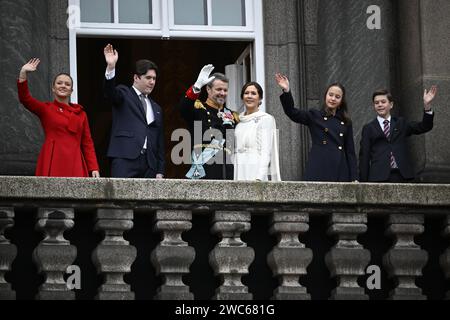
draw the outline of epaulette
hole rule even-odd
[[[233,115],[235,120],[236,124],[240,122],[239,113],[235,112],[232,112]]]
[[[202,109],[206,110],[206,109],[201,101],[197,99],[194,104],[194,108],[197,109]]]

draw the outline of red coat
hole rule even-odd
[[[27,80],[22,83],[18,82],[18,92],[20,102],[29,110],[38,116],[41,122],[45,135],[45,140],[38,158],[36,169],[36,176],[70,177],[88,177],[90,172],[99,170],[93,142],[91,136],[87,116],[82,106],[72,103],[68,105],[57,101],[49,102],[42,102],[35,99],[30,95],[28,87]]]

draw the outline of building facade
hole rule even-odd
[[[0,0],[0,7],[0,93],[0,125],[2,129],[0,148],[0,175],[33,175],[35,163],[43,138],[43,133],[37,118],[22,107],[17,98],[16,80],[21,65],[33,57],[40,57],[42,61],[38,71],[30,77],[31,94],[40,99],[49,100],[52,77],[59,72],[71,72],[75,80],[74,100],[84,105],[88,113],[103,176],[108,176],[109,165],[105,156],[110,124],[110,112],[102,97],[101,86],[104,64],[102,50],[105,44],[112,43],[120,51],[119,79],[125,83],[131,79],[129,71],[134,60],[145,57],[155,60],[162,72],[154,96],[165,109],[166,140],[170,146],[171,131],[183,125],[173,111],[173,106],[189,85],[193,83],[202,65],[209,63],[216,65],[216,70],[229,73],[237,87],[231,89],[231,97],[235,96],[241,82],[252,79],[263,84],[265,91],[264,109],[275,116],[280,133],[281,167],[283,180],[300,181],[310,145],[308,130],[292,122],[284,115],[278,97],[280,92],[274,80],[274,74],[279,71],[288,75],[296,103],[302,108],[320,107],[326,85],[337,80],[346,86],[351,113],[354,124],[355,143],[358,149],[362,126],[375,116],[371,104],[371,94],[377,88],[390,88],[394,96],[396,114],[415,120],[421,119],[423,90],[435,84],[440,88],[433,106],[436,113],[434,129],[429,133],[409,139],[419,182],[450,182],[450,150],[445,125],[450,116],[448,109],[450,66],[446,52],[450,49],[450,4],[443,0],[241,0],[229,2],[228,8],[221,0],[193,1],[186,7],[186,1],[168,0],[139,1],[136,8],[128,8],[118,1]],[[180,178],[186,169],[169,166],[168,178]],[[170,149],[166,157],[170,161]]]

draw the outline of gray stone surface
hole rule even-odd
[[[209,254],[209,262],[214,271],[215,275],[220,276],[221,284],[216,290],[214,299],[219,300],[251,300],[253,296],[242,282],[242,276],[249,273],[249,265],[253,262],[255,255],[253,248],[247,247],[246,243],[240,238],[241,234],[250,230],[251,226],[250,222],[250,214],[246,212],[229,212],[217,211],[214,215],[213,220],[212,233],[216,234],[222,239]]]
[[[0,102],[0,126],[2,130],[2,137],[0,143],[0,174],[34,175],[35,162],[43,140],[43,133],[38,119],[21,105],[18,100],[16,83],[20,67],[32,57],[40,57],[42,62],[37,71],[29,77],[30,83],[30,89],[34,97],[45,100],[49,99],[48,70],[49,63],[48,58],[47,17],[47,6],[46,1],[19,0],[20,1],[2,0],[0,4],[0,46],[1,50],[0,61],[0,94],[2,98]]]
[[[151,255],[151,261],[155,268],[158,275],[162,276],[163,280],[162,285],[158,288],[158,292],[155,299],[162,300],[194,300],[194,295],[189,291],[189,287],[183,282],[182,275],[190,273],[190,267],[195,258],[195,249],[182,239],[182,233],[192,228],[192,212],[184,210],[158,210],[155,219],[155,231],[162,233],[162,240],[154,250]]]
[[[422,275],[422,270],[428,260],[428,253],[420,248],[414,241],[414,236],[424,233],[423,219],[423,215],[391,215],[388,220],[386,234],[394,238],[394,246],[383,256],[383,265],[388,273],[389,277],[395,279],[396,287],[390,293],[389,297],[393,300],[422,300],[426,299],[420,288],[416,286],[415,279]]]
[[[44,275],[45,279],[44,283],[39,287],[39,291],[36,298],[40,300],[71,300],[75,299],[75,291],[70,291],[64,279],[64,275],[67,269],[75,260],[77,253],[76,247],[71,245],[69,241],[64,238],[64,232],[74,226],[74,213],[73,209],[67,208],[40,208],[38,212],[38,219],[35,228],[44,234],[44,238],[35,249],[33,252],[33,260],[37,266],[38,272]]]
[[[266,81],[266,111],[275,117],[280,136],[280,162],[281,176],[283,180],[293,181],[301,179],[302,173],[303,160],[305,156],[305,146],[303,142],[306,141],[306,131],[297,124],[293,122],[284,115],[279,98],[281,92],[274,79],[275,73],[280,72],[287,75],[292,83],[294,99],[301,107],[306,108],[300,97],[304,98],[303,89],[299,89],[300,85],[304,85],[304,81],[299,80],[304,76],[299,64],[300,47],[298,29],[298,8],[297,1],[293,0],[264,0],[264,22]]]
[[[450,88],[449,80],[450,70],[448,52],[450,45],[449,21],[447,18],[450,11],[450,2],[442,0],[437,1],[423,0],[400,0],[398,4],[399,10],[402,14],[399,17],[399,60],[401,70],[399,90],[399,113],[407,119],[417,121],[421,119],[423,110],[423,90],[437,84],[439,90],[433,106],[436,113],[435,120],[435,125],[432,131],[424,135],[414,137],[410,139],[411,152],[417,173],[420,181],[431,182],[450,182],[450,150],[442,146],[449,143],[446,132],[447,124],[450,118],[450,113],[448,108],[450,97],[447,93]]]
[[[332,292],[331,299],[336,300],[368,300],[368,295],[365,294],[364,288],[360,287],[357,281],[360,276],[365,275],[365,271],[370,259],[370,252],[366,249],[358,242],[357,237],[367,231],[367,214],[347,213],[345,214],[333,214],[330,219],[328,234],[336,238],[337,242],[325,256],[325,261],[332,277],[336,277],[338,285]]]
[[[450,279],[450,248],[447,248],[444,253],[440,256],[439,262],[444,274],[447,279]],[[448,215],[444,220],[443,226],[443,230],[442,235],[446,238],[450,238],[450,215]],[[450,290],[448,290],[446,295],[446,299],[450,301]]]
[[[129,285],[124,282],[123,276],[127,273],[131,273],[131,267],[136,258],[137,254],[136,248],[123,238],[123,233],[132,229],[133,225],[133,210],[98,209],[96,217],[97,221],[94,229],[104,234],[104,238],[92,253],[92,260],[98,272],[96,273],[104,275],[104,283],[100,286],[96,298],[100,300],[130,300],[134,299],[134,294],[131,290]]]
[[[363,125],[375,117],[371,103],[371,96],[373,91],[381,87],[389,88],[393,85],[391,72],[395,69],[395,63],[392,59],[394,52],[393,41],[395,32],[394,27],[394,16],[391,0],[370,0],[352,1],[330,0],[319,0],[319,12],[318,23],[320,60],[319,75],[319,93],[322,100],[326,87],[331,83],[340,82],[346,87],[347,95],[346,97],[353,123],[355,145],[358,152],[361,130]],[[378,5],[381,10],[382,24],[380,30],[369,30],[366,24],[369,16],[366,12],[369,5]]]
[[[7,282],[5,278],[5,274],[11,270],[11,266],[16,257],[17,253],[17,249],[16,245],[11,243],[10,240],[5,237],[5,230],[10,228],[14,226],[14,208],[0,208],[0,300],[13,300],[16,298],[16,294],[14,290],[12,290],[11,285]]]
[[[254,204],[264,205],[259,210],[282,205],[294,205],[302,212],[317,208],[328,207],[331,211],[340,210],[339,206],[355,206],[370,213],[399,211],[414,213],[427,209],[431,212],[448,210],[450,203],[450,185],[420,184],[323,183],[317,182],[286,182],[274,183],[223,181],[156,180],[152,179],[122,179],[104,178],[96,179],[64,178],[18,177],[0,176],[0,205],[4,206],[11,203],[18,205],[37,205],[41,204],[52,205],[64,203],[92,208],[99,206],[95,201],[99,201],[113,207],[130,208],[153,208],[162,206],[162,202],[171,203],[175,206],[182,207],[190,204],[199,209],[206,209],[215,205],[239,207],[246,210],[257,210]]]
[[[307,213],[287,212],[278,212],[273,214],[272,225],[270,229],[270,233],[276,235],[278,239],[278,243],[267,256],[267,262],[273,273],[273,275],[279,279],[279,285],[274,291],[273,298],[279,300],[309,300],[310,296],[307,292],[306,287],[303,287],[299,282],[300,277],[307,274],[307,266],[311,263],[313,256],[312,250],[304,247],[306,246],[299,241],[299,235],[308,231],[309,227],[309,216]]]

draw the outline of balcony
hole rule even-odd
[[[324,183],[284,182],[280,183],[126,179],[75,179],[2,176],[0,180],[0,299],[98,299],[221,300],[374,299],[450,299],[450,185]]]

